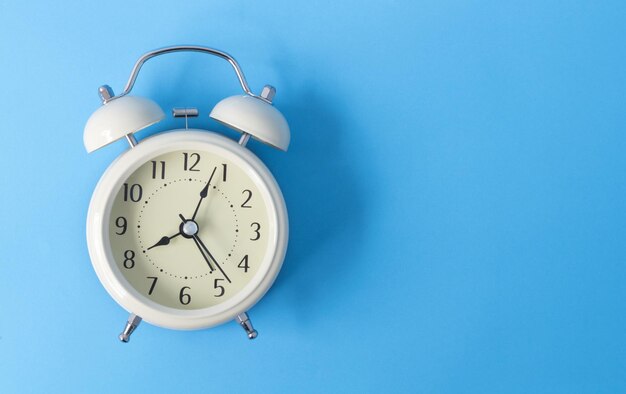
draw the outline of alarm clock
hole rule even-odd
[[[252,93],[237,61],[225,52],[201,46],[174,46],[148,52],[137,60],[123,92],[116,96],[107,84],[98,89],[103,105],[91,115],[84,128],[84,144],[88,153],[124,138],[130,146],[105,171],[93,192],[87,216],[86,239],[92,265],[102,285],[114,300],[130,314],[119,339],[126,343],[142,320],[163,328],[187,330],[208,328],[234,319],[243,328],[250,340],[257,336],[247,312],[270,288],[282,265],[288,243],[288,220],[286,206],[278,184],[264,163],[245,146],[250,137],[286,152],[290,141],[290,131],[285,117],[271,104],[276,90],[267,84],[259,95]],[[163,132],[139,141],[133,133],[164,120],[165,112],[152,100],[130,95],[140,69],[147,60],[165,54],[188,51],[213,55],[229,61],[244,93],[223,99],[210,112],[210,118],[242,134],[238,142],[213,131],[188,128],[188,117],[199,116],[196,108],[172,109],[173,117],[185,118],[185,128]]]

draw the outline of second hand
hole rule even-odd
[[[197,235],[194,235],[194,240],[197,240],[203,248],[213,261],[214,263],[221,272],[225,278],[229,283],[232,283],[228,276],[226,274],[217,261],[213,256],[208,249],[200,239]]]

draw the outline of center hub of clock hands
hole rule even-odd
[[[179,228],[181,235],[186,238],[192,238],[198,233],[199,227],[198,229],[198,224],[193,220],[188,220],[183,222],[182,222]]]

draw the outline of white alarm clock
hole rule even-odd
[[[244,328],[250,340],[258,336],[246,312],[269,290],[281,267],[288,242],[288,219],[284,200],[276,181],[266,166],[245,146],[250,136],[281,150],[287,150],[291,132],[284,117],[271,104],[276,89],[267,85],[259,96],[252,93],[237,62],[228,54],[214,49],[196,46],[175,46],[152,51],[142,56],[135,65],[123,93],[116,96],[106,84],[98,90],[104,104],[89,118],[84,131],[84,145],[91,152],[124,137],[131,147],[116,159],[103,174],[93,193],[87,217],[87,243],[92,264],[101,283],[116,302],[131,314],[119,338],[126,343],[142,319],[157,326],[173,329],[203,329],[234,319]],[[173,109],[174,117],[185,117],[185,129],[167,131],[138,142],[132,133],[163,120],[166,115],[156,103],[148,99],[129,95],[141,67],[149,58],[181,50],[215,55],[228,61],[233,68],[245,94],[224,99],[213,108],[209,117],[243,134],[238,142],[212,131],[187,128],[187,117],[199,115],[194,108]]]

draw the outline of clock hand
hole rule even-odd
[[[217,167],[214,167],[214,168],[208,181],[204,188],[201,190],[200,194],[200,198],[193,214],[191,220],[195,220],[196,215],[203,200],[203,199],[207,197],[208,193],[208,189],[211,181],[216,171]]]
[[[166,236],[162,237],[159,241],[147,249],[148,250],[149,250],[155,247],[160,246],[168,245],[170,242],[170,240],[182,234],[180,232],[172,236]]]
[[[196,233],[185,233],[185,237],[188,238],[193,238],[194,241],[196,245],[200,251],[203,257],[207,263],[212,273],[214,269],[208,257],[206,256],[204,251],[196,238]],[[179,216],[181,219],[183,223],[183,225],[188,222],[181,213]]]
[[[200,251],[203,257],[207,263],[210,269],[210,273],[211,272],[215,271],[211,263],[208,258],[205,254],[197,240],[195,236],[192,237],[192,238],[196,244],[196,245]]]
[[[202,247],[210,257],[221,272],[225,278],[229,283],[232,283],[228,276],[226,274],[217,261],[213,256],[208,249],[197,235],[192,236],[194,237],[194,238]]]

